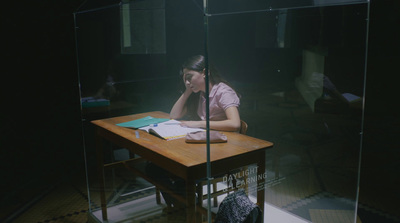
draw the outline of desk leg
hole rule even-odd
[[[196,192],[196,188],[195,181],[193,180],[188,180],[190,179],[186,180],[186,198],[187,202],[186,213],[186,222],[189,223],[195,223],[196,221]]]
[[[260,208],[263,213],[264,211],[265,193],[265,179],[264,177],[260,177],[258,178],[257,187],[257,203]],[[264,176],[265,172],[265,151],[263,151],[260,155],[260,159],[258,163],[257,174],[257,176]]]
[[[107,207],[105,191],[105,187],[104,168],[103,141],[101,137],[96,133],[96,150],[97,162],[98,176],[100,193],[100,197],[102,213],[102,217],[105,222],[108,218],[107,213]]]

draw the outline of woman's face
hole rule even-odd
[[[193,71],[193,70],[184,69],[183,72],[183,80],[187,88],[188,86],[192,91],[196,93],[200,91],[205,91],[205,80],[204,71],[202,72]]]

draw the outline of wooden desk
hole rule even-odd
[[[168,118],[169,116],[166,112],[151,112],[92,121],[95,126],[96,136],[96,147],[99,171],[101,202],[103,220],[107,220],[107,210],[104,189],[105,182],[104,177],[103,143],[103,139],[107,140],[117,145],[128,149],[143,158],[154,163],[179,177],[183,178],[186,183],[186,198],[185,202],[187,206],[187,222],[191,223],[195,222],[196,199],[195,195],[196,187],[195,181],[206,177],[206,166],[207,162],[206,155],[206,144],[191,144],[185,143],[184,138],[167,141],[143,131],[138,130],[140,138],[136,138],[135,130],[118,126],[115,124],[142,118],[148,116],[159,118]],[[233,132],[224,132],[228,138],[228,143],[211,144],[210,149],[211,172],[212,176],[219,174],[225,173],[231,170],[255,163],[258,165],[257,171],[257,175],[261,175],[265,173],[265,150],[273,146],[274,143]],[[264,190],[258,190],[257,195],[257,203],[263,211],[264,206]]]

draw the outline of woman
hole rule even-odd
[[[204,96],[205,92],[205,58],[201,55],[190,57],[183,65],[181,71],[182,78],[186,88],[184,92],[176,102],[172,108],[170,114],[170,118],[175,119],[180,119],[184,118],[191,121],[181,121],[181,125],[189,127],[206,128],[206,100]],[[216,71],[214,70],[209,72],[209,105],[210,129],[222,131],[238,131],[240,127],[240,118],[238,108],[240,104],[240,99],[234,90],[223,80],[220,77]],[[181,179],[173,176],[165,170],[151,163],[147,167],[147,174],[159,179],[176,194],[184,195],[185,182]],[[178,202],[167,193],[161,191],[168,206],[167,211],[172,207],[176,207],[180,206]]]
[[[181,119],[187,114],[196,112],[199,120],[183,121],[181,125],[191,127],[206,128],[206,104],[205,91],[206,87],[205,78],[205,58],[201,55],[190,57],[183,65],[181,71],[182,78],[186,88],[184,92],[176,102],[172,108],[170,114],[170,118],[175,119]],[[222,80],[215,70],[210,69],[209,74],[209,105],[210,129],[224,131],[238,131],[240,127],[240,117],[238,108],[240,104],[240,99],[234,90]],[[200,93],[199,97],[196,93]]]

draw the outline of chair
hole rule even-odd
[[[245,135],[247,133],[248,125],[245,121],[241,120],[240,124],[241,124],[239,132],[240,134],[244,134]]]
[[[217,183],[222,182],[223,182],[223,177],[232,173],[226,173],[215,178],[209,183],[211,183],[213,187],[213,192],[210,194],[213,199],[214,206],[217,207],[218,205],[218,196],[219,196],[226,193],[230,193],[234,189],[226,190],[228,191],[220,190],[218,191],[217,187]],[[202,205],[201,204],[203,200],[207,199],[207,195],[203,195],[203,186],[207,184],[207,180],[201,180],[197,185],[197,189],[198,199],[198,204]],[[240,126],[239,133],[242,134],[246,134],[248,129],[248,125],[245,121],[241,120],[240,122]],[[157,204],[160,204],[160,191],[158,187],[156,187],[156,196]],[[234,185],[232,188],[236,188],[236,182],[234,182],[233,181]],[[247,167],[244,167],[240,170],[242,171],[247,169]],[[247,189],[247,185],[244,191],[248,192]],[[206,213],[205,211],[204,214]]]

